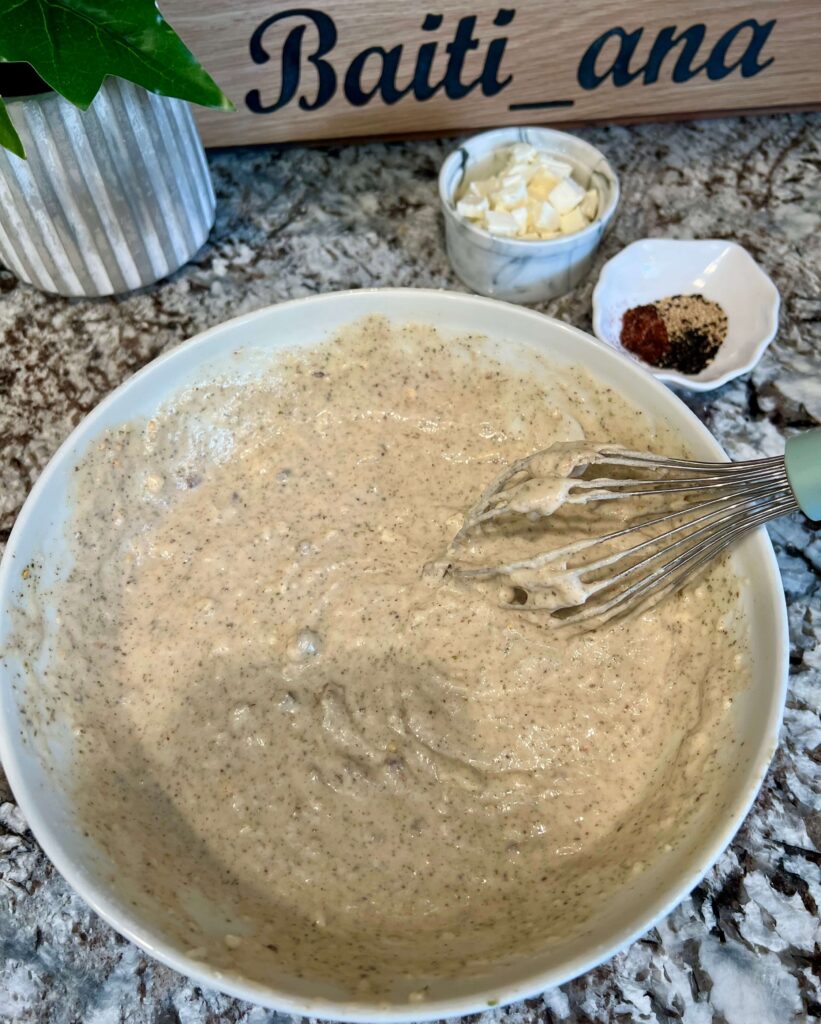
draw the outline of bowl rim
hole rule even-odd
[[[592,320],[593,332],[598,340],[640,366],[657,379],[696,392],[705,392],[716,389],[755,368],[778,332],[781,299],[779,290],[771,278],[743,245],[731,239],[711,238],[684,239],[663,237],[652,237],[634,240],[607,260],[601,268],[592,296]],[[606,337],[602,324],[606,306],[602,298],[608,279],[620,262],[627,262],[640,249],[688,247],[694,249],[720,246],[724,249],[735,249],[746,259],[749,274],[757,279],[762,288],[770,291],[770,300],[767,304],[768,318],[766,330],[747,359],[740,359],[729,369],[717,377],[700,381],[697,376],[674,370],[657,368],[646,363]]]
[[[543,254],[573,247],[578,241],[603,233],[615,214],[620,200],[620,182],[616,172],[604,153],[581,137],[544,126],[523,125],[491,129],[470,136],[448,153],[441,165],[438,177],[438,193],[444,216],[461,229],[465,231],[472,241],[484,243],[483,248],[488,248],[487,242],[493,243],[492,248],[509,248],[519,256]],[[523,131],[532,132],[556,138],[566,138],[588,149],[595,154],[605,170],[600,171],[607,177],[610,184],[610,200],[602,213],[598,211],[592,222],[580,231],[550,239],[533,239],[511,238],[495,235],[459,215],[455,210],[453,190],[447,187],[446,180],[455,162],[463,161],[465,169],[471,164],[469,147],[479,140],[498,138],[500,147],[504,146],[502,139],[508,138],[512,140]]]
[[[606,944],[591,941],[589,948],[560,965],[513,982],[464,995],[418,1003],[382,1006],[373,1003],[293,996],[233,973],[221,972],[189,956],[136,920],[128,908],[107,894],[63,848],[59,832],[39,809],[36,792],[30,787],[18,757],[7,707],[16,704],[0,658],[0,760],[20,809],[42,850],[73,890],[111,927],[157,960],[200,985],[282,1012],[353,1024],[412,1024],[484,1011],[537,995],[592,970],[639,938],[673,910],[702,879],[731,842],[756,797],[775,751],[786,697],[789,649],[786,608],[778,565],[766,530],[760,526],[749,536],[758,538],[769,589],[777,601],[772,643],[780,653],[781,672],[774,685],[760,749],[747,779],[723,826],[714,828],[712,842],[691,860],[695,866],[648,904],[647,912],[634,927],[624,927]],[[364,295],[399,299],[412,295],[414,299],[488,308],[505,307],[509,316],[543,322],[547,320],[576,340],[604,349],[613,357],[625,359],[615,350],[570,324],[514,304],[442,289],[372,288],[324,293],[273,304],[219,323],[156,357],[111,392],[74,427],[35,482],[14,524],[0,568],[0,610],[12,603],[16,551],[48,483],[74,450],[77,440],[104,418],[107,409],[138,380],[151,375],[226,329],[265,318],[281,307],[310,307],[349,301]],[[647,388],[678,404],[718,459],[727,458],[716,439],[680,399],[638,365],[628,360],[633,371],[644,377]],[[355,312],[352,320],[366,314]]]

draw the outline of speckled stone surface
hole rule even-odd
[[[458,286],[445,261],[435,173],[449,145],[447,141],[340,148],[230,151],[210,155],[218,202],[217,222],[209,242],[189,266],[155,287],[117,300],[71,301],[40,295],[0,270],[0,537],[4,542],[32,482],[70,429],[108,392],[159,352],[228,317],[298,295],[359,286]],[[821,694],[821,536],[796,515],[772,528],[788,598],[792,648],[790,693],[780,745],[761,794],[736,840],[701,885],[659,926],[597,970],[543,996],[481,1015],[486,1024],[645,1022],[697,1024],[793,1024],[821,1016],[819,969]],[[780,336],[753,373],[690,403],[735,458],[780,453],[788,433],[821,422],[821,185],[818,116],[782,116],[659,126],[590,129],[580,133],[604,149],[622,177],[623,205],[587,283],[544,309],[589,330],[592,288],[601,262],[632,240],[649,235],[732,238],[744,245],[777,282],[783,301]],[[4,782],[0,782],[0,1020],[65,1024],[191,1024],[287,1022],[278,1015],[199,988],[158,964],[104,925],[55,873],[31,836]]]

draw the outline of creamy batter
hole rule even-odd
[[[81,771],[78,795],[89,832],[116,864],[122,885],[167,907],[195,956],[262,981],[277,971],[327,980],[358,996],[424,990],[428,979],[480,971],[491,961],[526,953],[579,930],[600,899],[665,846],[679,843],[700,799],[712,793],[713,751],[724,735],[731,695],[748,682],[735,581],[726,567],[635,619],[580,636],[557,635],[533,613],[500,606],[494,591],[421,570],[447,546],[476,497],[507,463],[554,442],[593,438],[682,455],[678,438],[587,374],[537,357],[517,372],[502,365],[479,339],[445,339],[429,326],[394,328],[378,318],[354,325],[328,345],[281,355],[249,383],[222,379],[183,393],[155,417],[109,432],[76,467],[75,567],[61,591],[61,638],[51,679],[73,702]]]

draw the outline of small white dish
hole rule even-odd
[[[602,153],[587,142],[570,134],[546,128],[514,127],[489,131],[469,138],[446,158],[439,174],[439,194],[444,215],[447,251],[453,269],[462,282],[473,291],[483,295],[523,304],[546,301],[564,294],[577,285],[588,272],[596,250],[616,210],[619,198],[619,184],[615,172]],[[583,230],[561,237],[539,241],[495,236],[457,213],[456,200],[470,171],[490,158],[494,152],[516,143],[527,143],[538,149],[559,157],[573,166],[575,180],[586,188],[595,188],[599,194],[599,208],[595,219]]]
[[[777,332],[780,300],[776,286],[742,246],[727,240],[642,239],[629,245],[604,265],[593,294],[593,331],[598,338],[640,364],[660,380],[693,391],[707,391],[717,388],[754,367]],[[620,337],[623,315],[630,308],[680,294],[699,294],[721,305],[727,316],[727,335],[712,362],[696,376],[651,366],[622,347]]]

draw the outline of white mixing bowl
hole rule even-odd
[[[398,323],[413,321],[435,324],[442,332],[485,335],[502,341],[512,366],[523,349],[540,349],[559,362],[581,364],[647,411],[668,421],[699,458],[723,458],[720,447],[684,404],[640,367],[575,328],[525,309],[467,295],[417,290],[367,290],[324,295],[277,305],[220,325],[157,359],[102,402],[69,437],[39,479],[15,525],[0,573],[0,754],[9,782],[37,839],[62,875],[110,925],[161,961],[205,985],[284,1011],[349,1021],[407,1021],[438,1018],[476,1011],[537,993],[595,967],[652,926],[696,885],[732,838],[754,798],[776,745],[786,686],[788,645],[784,601],[777,565],[766,533],[760,528],[738,547],[734,559],[751,617],[753,685],[734,702],[736,745],[716,755],[727,763],[719,812],[694,820],[682,844],[645,868],[628,886],[604,899],[585,933],[497,967],[480,977],[450,979],[432,985],[425,1003],[390,1005],[351,1000],[320,980],[273,975],[264,984],[220,971],[190,956],[174,937],[171,912],[130,887],[120,866],[102,861],[92,840],[85,837],[72,807],[72,734],[66,720],[39,721],[26,716],[26,692],[51,685],[43,670],[49,631],[59,627],[47,613],[41,654],[28,663],[12,643],[15,624],[31,613],[32,603],[47,587],[56,565],[67,560],[65,525],[72,468],[89,443],[107,427],[148,414],[182,386],[226,369],[254,373],[254,351],[317,343],[363,315],[381,314]]]

